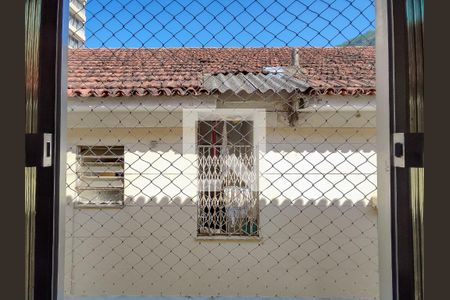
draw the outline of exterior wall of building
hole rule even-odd
[[[132,106],[128,103],[128,109],[108,111],[110,101],[123,101],[104,99],[103,103],[86,102],[86,109],[73,106],[69,112],[66,226],[66,293],[73,295],[158,295],[199,296],[217,295],[224,296],[305,296],[341,298],[374,299],[378,298],[377,215],[369,200],[376,191],[375,111],[342,111],[338,119],[333,112],[306,112],[301,114],[297,127],[289,127],[282,113],[268,113],[266,152],[260,154],[260,218],[261,240],[203,240],[196,237],[197,216],[196,157],[192,154],[183,154],[181,114],[155,110],[127,112]],[[109,209],[91,209],[73,208],[72,201],[76,198],[75,179],[76,145],[125,145],[125,207]],[[211,104],[215,101],[205,97],[203,104]]]

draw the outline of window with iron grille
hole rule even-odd
[[[124,146],[78,146],[77,153],[77,183],[76,187],[78,194],[77,206],[82,206],[86,207],[93,206],[122,206],[124,203]]]
[[[239,236],[257,236],[259,232],[259,217],[258,198],[255,186],[257,179],[255,152],[256,148],[253,142],[253,121],[214,121],[198,121],[197,126],[197,138],[199,167],[198,235]]]

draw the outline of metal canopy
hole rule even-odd
[[[296,91],[305,92],[309,87],[306,82],[283,73],[259,73],[255,74],[251,73],[224,74],[220,74],[208,75],[204,76],[202,87],[210,91],[217,91],[221,93],[229,92],[233,92],[237,94],[241,92],[245,92],[249,94],[257,92],[264,93],[271,91],[276,93],[285,92],[291,93]]]

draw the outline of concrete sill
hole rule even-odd
[[[120,209],[124,207],[126,205],[122,204],[90,204],[78,203],[74,203],[74,208],[77,209]]]
[[[263,238],[260,236],[198,236],[194,239],[199,242],[250,242],[262,242]]]

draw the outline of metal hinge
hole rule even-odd
[[[25,167],[48,167],[52,166],[52,134],[48,133],[44,133],[40,134],[25,134]]]
[[[411,167],[423,167],[424,140],[424,133],[393,133],[393,147],[392,151],[393,155],[393,161],[394,167],[404,168]]]

